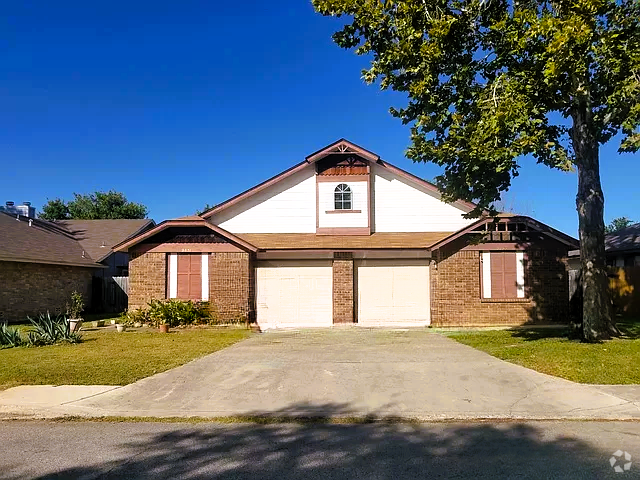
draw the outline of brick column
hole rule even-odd
[[[354,264],[351,253],[345,252],[334,253],[333,268],[333,320],[334,324],[343,323],[354,323]]]

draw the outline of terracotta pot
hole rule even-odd
[[[126,327],[125,325],[117,324],[116,323],[116,327],[117,331],[121,333],[122,332],[126,331]]]
[[[161,324],[159,327],[160,334],[161,333],[168,333],[169,331],[169,325],[167,324]]]

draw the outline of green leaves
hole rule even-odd
[[[624,217],[619,217],[612,220],[611,223],[605,226],[605,233],[609,234],[614,233],[631,225],[634,223],[630,218]]]
[[[27,343],[31,346],[36,346],[53,345],[59,343],[81,343],[81,335],[71,331],[69,322],[65,316],[61,315],[52,317],[48,311],[46,314],[40,314],[35,318],[27,317],[32,325],[32,329],[28,332]]]
[[[148,211],[147,207],[143,205],[128,201],[124,194],[112,190],[107,192],[102,192],[98,191],[94,193],[85,195],[74,193],[74,200],[67,203],[60,199],[50,200],[44,205],[42,213],[38,216],[46,220],[53,220],[76,219],[84,220],[103,219],[141,219],[146,218]]]
[[[21,335],[19,328],[10,327],[6,324],[0,322],[0,347],[17,347],[23,345],[25,342]]]
[[[371,55],[371,66],[363,74],[364,81],[408,94],[408,102],[403,108],[391,109],[392,114],[411,127],[411,143],[406,156],[415,161],[433,162],[446,168],[438,180],[447,200],[463,199],[479,203],[477,214],[497,199],[518,173],[520,157],[529,156],[549,167],[567,171],[578,163],[569,133],[570,121],[577,109],[587,110],[589,138],[598,143],[607,142],[620,131],[623,135],[619,151],[637,151],[640,146],[640,2],[636,0],[562,0],[552,3],[538,1],[476,0],[313,0],[316,10],[323,15],[349,16],[350,20],[333,38],[342,48],[355,48],[359,55]]]

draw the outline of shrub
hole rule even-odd
[[[209,316],[208,308],[204,302],[199,302],[176,300],[168,300],[164,301],[156,300],[152,300],[149,304],[148,314],[151,321],[154,325],[167,324],[173,327],[180,325],[189,325],[207,323]]]
[[[33,328],[28,332],[27,341],[29,345],[33,346],[52,345],[58,343],[79,343],[81,340],[81,335],[77,333],[71,332],[69,323],[64,315],[60,315],[52,317],[48,311],[46,314],[41,314],[35,319],[27,317],[31,323]]]
[[[79,318],[84,309],[84,300],[82,295],[79,292],[75,291],[71,295],[70,301],[66,305],[66,310],[68,318],[75,319]]]
[[[147,310],[141,308],[134,310],[126,310],[121,313],[118,323],[123,324],[121,325],[131,326],[137,323],[145,324],[146,323],[151,323],[151,319]]]
[[[0,346],[5,347],[15,347],[23,345],[25,343],[20,333],[19,329],[9,327],[5,324],[0,324]]]

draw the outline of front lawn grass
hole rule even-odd
[[[580,383],[595,384],[640,384],[640,320],[618,320],[618,326],[625,336],[598,344],[588,344],[568,338],[568,332],[564,330],[514,330],[454,332],[449,336],[457,341],[488,353],[498,358],[544,373]]]
[[[119,333],[113,327],[83,331],[83,342],[75,345],[66,344],[41,347],[23,347],[0,349],[0,390],[24,384],[35,385],[125,385],[146,377],[178,366],[231,345],[249,336],[250,332],[243,328],[207,328],[177,329],[168,334],[161,334],[156,329],[146,328]]]

